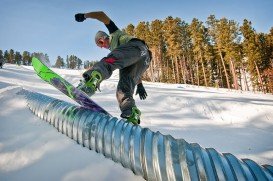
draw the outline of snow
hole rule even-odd
[[[142,119],[141,126],[149,128],[154,131],[159,131],[164,134],[169,134],[176,138],[182,138],[191,143],[195,142],[206,148],[211,147],[222,153],[229,152],[240,158],[249,158],[260,164],[273,164],[273,95],[259,93],[243,92],[233,90],[208,88],[179,84],[170,84],[143,82],[149,97],[145,101],[141,100],[136,96],[136,102],[142,113]],[[77,104],[71,100],[53,87],[42,81],[34,72],[32,67],[7,64],[0,71],[0,180],[129,180],[143,180],[141,176],[136,176],[128,169],[123,168],[121,164],[115,162],[94,151],[84,148],[71,139],[60,133],[49,124],[35,116],[28,108],[24,96],[15,94],[23,88]],[[118,80],[118,72],[114,72],[112,77],[102,83],[101,88],[102,92],[98,92],[93,99],[114,116],[119,117],[120,113],[115,96],[115,92]],[[84,70],[73,70],[53,69],[76,86]]]

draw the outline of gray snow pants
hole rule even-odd
[[[119,105],[121,111],[123,116],[127,116],[131,115],[132,107],[136,106],[135,105],[135,101],[133,98],[134,90],[136,85],[141,79],[143,74],[149,66],[151,59],[151,54],[146,45],[141,41],[137,39],[133,39],[127,43],[118,47],[108,54],[108,56],[104,58],[99,62],[95,64],[92,68],[86,72],[89,76],[93,70],[99,71],[102,75],[103,80],[110,78],[110,77],[115,69],[119,69],[119,80],[117,88],[116,95]]]

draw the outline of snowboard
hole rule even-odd
[[[100,112],[104,114],[109,115],[111,116],[108,112],[101,107],[95,102],[91,99],[90,99],[88,95],[82,91],[78,89],[59,75],[53,71],[39,59],[33,56],[32,61],[32,65],[38,76],[43,80],[47,82],[69,97],[78,103],[82,106],[93,111]]]

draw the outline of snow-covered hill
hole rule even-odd
[[[273,96],[258,93],[242,92],[200,87],[178,84],[168,84],[143,82],[149,97],[143,101],[135,97],[138,106],[143,113],[141,127],[147,127],[154,131],[159,131],[164,134],[169,134],[176,138],[182,138],[189,142],[197,142],[203,147],[212,147],[221,152],[229,152],[240,158],[249,158],[260,164],[273,164]],[[95,152],[82,147],[75,142],[59,132],[47,123],[32,114],[28,109],[24,97],[16,94],[22,88],[34,91],[73,103],[70,99],[54,88],[41,80],[34,72],[32,67],[6,64],[0,71],[0,180],[144,180],[140,177],[134,175],[131,171]],[[111,78],[102,83],[101,88],[102,92],[98,92],[93,98],[97,102],[111,114],[118,117],[120,113],[115,96],[115,91],[118,80],[118,74],[116,71]],[[82,71],[54,69],[69,81],[77,86]]]

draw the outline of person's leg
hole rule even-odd
[[[117,89],[117,98],[121,112],[121,117],[126,118],[135,124],[140,123],[140,114],[141,114],[140,110],[136,107],[134,98],[133,97],[135,87],[138,82],[141,78],[143,74],[146,70],[148,68],[148,64],[146,62],[148,57],[140,57],[138,62],[130,66],[120,70],[120,78]]]
[[[118,101],[121,112],[121,117],[125,118],[130,116],[131,115],[132,107],[136,106],[135,105],[135,100],[133,99],[133,95],[135,86],[135,82],[134,81],[128,74],[124,74],[124,70],[120,70],[120,79],[117,88],[116,96]]]
[[[133,99],[134,89],[136,84],[132,77],[130,75],[130,71],[132,67],[127,67],[127,68],[120,70],[120,79],[118,85],[116,94],[119,105],[121,112],[121,117],[127,119],[127,121],[131,122],[134,124],[139,124],[140,122],[140,115],[141,113],[135,104],[135,100]]]

